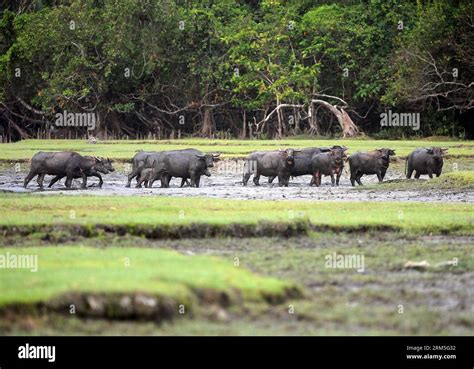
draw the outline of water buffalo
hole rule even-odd
[[[147,170],[145,174],[142,177],[141,172],[146,169],[153,169],[155,161],[159,160],[163,152],[146,152],[140,151],[133,157],[132,162],[133,168],[132,172],[128,176],[128,181],[126,187],[130,187],[132,179],[136,177],[137,181],[136,188],[141,188],[142,183],[147,187],[152,187],[154,182],[159,179],[162,183],[162,188],[164,183],[169,184],[171,177],[164,174],[159,178],[158,178],[153,175],[153,171]],[[183,178],[180,187],[182,187],[186,184],[190,185],[189,184],[188,180]]]
[[[146,188],[151,187],[152,184],[151,181],[152,176],[153,168],[143,168],[140,172],[140,174],[137,180],[138,181],[136,186],[137,188],[141,188],[142,183]]]
[[[152,178],[162,178],[162,187],[169,187],[169,180],[173,177],[179,177],[185,180],[189,178],[191,187],[199,187],[200,183],[200,179],[202,175],[210,176],[209,168],[214,166],[214,162],[217,161],[220,154],[207,154],[195,149],[185,149],[183,150],[164,151],[159,158],[154,161],[152,176]]]
[[[329,176],[331,177],[332,186],[339,185],[339,180],[343,170],[344,166],[344,159],[347,157],[345,153],[346,148],[342,148],[338,149],[334,149],[328,152],[318,153],[312,156],[312,163],[313,179],[311,183],[317,186],[321,186],[321,179],[322,175]]]
[[[101,188],[103,184],[103,180],[101,174],[107,174],[115,171],[113,166],[113,162],[108,157],[107,159],[88,156],[84,157],[92,160],[96,160],[97,164],[99,161],[104,167],[100,166],[97,170],[96,168],[86,169],[85,174],[89,177],[97,177],[99,180],[99,187]],[[48,186],[50,188],[58,181],[65,177],[65,175],[58,175],[53,178],[50,182]],[[82,178],[82,172],[78,172],[74,174],[73,178],[77,179],[78,178]]]
[[[312,166],[312,157],[316,154],[330,151],[337,148],[347,150],[347,148],[343,146],[332,146],[331,148],[325,147],[316,147],[304,148],[294,154],[295,161],[294,165],[291,170],[291,176],[294,177],[306,175],[313,175]],[[268,178],[268,182],[272,183],[276,176],[272,176]],[[314,183],[312,180],[310,184]]]
[[[363,175],[371,175],[376,174],[379,182],[382,182],[389,166],[390,156],[395,155],[395,151],[388,148],[383,148],[365,153],[354,153],[349,157],[350,175],[350,180],[353,187],[356,181],[360,186],[362,184],[360,180]]]
[[[152,152],[139,151],[132,159],[132,171],[127,177],[128,181],[126,187],[131,187],[131,181],[136,177],[138,183],[141,172],[148,162],[150,168],[154,160],[154,157],[151,161],[147,160],[150,156],[155,156],[160,154],[160,152]]]
[[[447,153],[448,149],[442,148],[434,147],[432,148],[423,148],[417,149],[408,155],[406,160],[405,167],[406,178],[410,179],[412,175],[413,171],[415,171],[415,178],[418,179],[422,175],[429,175],[430,178],[433,178],[434,173],[438,178],[441,174],[443,166],[443,154]]]
[[[24,180],[24,187],[26,188],[31,179],[38,175],[37,182],[41,189],[43,188],[43,181],[46,174],[63,177],[67,177],[65,184],[67,188],[71,188],[73,178],[78,177],[83,177],[82,188],[86,188],[87,182],[87,173],[98,172],[109,173],[101,159],[90,157],[85,157],[75,152],[65,152],[39,152],[33,156],[29,173]]]
[[[291,171],[295,163],[295,153],[299,152],[299,150],[288,149],[284,150],[263,152],[254,152],[247,157],[244,167],[243,184],[245,187],[251,175],[254,174],[253,180],[255,185],[259,187],[259,179],[261,175],[268,177],[278,177],[279,186],[288,186],[291,173]]]

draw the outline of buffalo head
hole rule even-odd
[[[446,148],[433,147],[431,148],[426,149],[427,153],[432,156],[435,161],[441,162],[445,153],[447,153],[448,149]]]
[[[214,162],[218,161],[220,154],[196,154],[196,156],[197,158],[205,163],[206,168],[208,167],[212,167],[214,166]]]
[[[392,156],[396,155],[395,150],[388,148],[380,148],[376,150],[380,155],[381,157],[386,159],[389,160],[389,157]]]
[[[294,166],[295,160],[295,153],[301,152],[301,150],[288,149],[284,150],[279,149],[279,152],[280,154],[284,159],[287,166]]]
[[[93,157],[94,163],[93,168],[97,171],[104,174],[115,171],[115,170],[112,164],[113,162],[108,158],[97,157]]]

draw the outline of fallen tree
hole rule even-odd
[[[319,125],[315,119],[315,106],[320,106],[326,109],[335,116],[341,128],[343,138],[351,138],[362,134],[362,132],[353,121],[346,110],[349,106],[344,100],[338,97],[324,94],[316,94],[315,97],[321,97],[315,99],[311,99],[308,105],[307,112],[307,116],[301,119],[309,119],[310,132],[319,134]],[[302,110],[307,106],[303,104],[296,104],[280,103],[277,99],[277,105],[269,114],[265,114],[264,118],[259,122],[255,124],[256,128],[256,132],[262,132],[265,125],[271,118],[275,114],[277,114],[277,133],[279,138],[282,138],[283,134],[283,125],[282,110],[289,108]],[[336,100],[342,105],[332,104],[322,98]]]

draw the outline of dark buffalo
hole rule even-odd
[[[312,160],[312,164],[313,178],[312,182],[317,186],[321,186],[321,178],[323,175],[331,177],[332,186],[339,185],[339,181],[344,167],[344,159],[347,157],[345,153],[345,148],[335,149],[326,152],[320,153],[313,155]]]
[[[413,171],[415,171],[415,178],[418,179],[422,175],[427,175],[432,179],[434,173],[438,178],[441,174],[444,162],[443,159],[443,155],[449,150],[444,148],[432,147],[434,148],[421,148],[416,150],[409,154],[406,160],[405,166],[406,178],[410,179],[412,175]]]
[[[253,181],[256,186],[259,186],[259,180],[260,176],[273,177],[278,177],[279,186],[288,186],[291,173],[291,171],[295,163],[295,153],[299,152],[299,150],[288,149],[284,150],[263,152],[254,152],[247,157],[244,167],[243,181],[243,185],[246,186],[249,179],[252,174],[254,175]]]
[[[383,148],[365,153],[357,153],[353,154],[349,157],[350,175],[350,180],[353,187],[356,181],[361,186],[362,184],[360,180],[363,175],[377,175],[379,182],[382,182],[389,166],[390,156],[395,155],[395,151],[388,148]]]
[[[65,184],[67,188],[71,188],[73,178],[78,177],[83,177],[82,188],[86,188],[87,184],[87,173],[97,172],[104,173],[109,173],[101,159],[90,157],[85,157],[75,152],[39,152],[32,157],[30,171],[24,181],[24,188],[36,175],[38,185],[43,189],[43,182],[45,175],[53,175],[62,177],[67,176]]]
[[[214,162],[217,161],[220,154],[207,154],[195,149],[186,149],[182,150],[166,151],[165,150],[159,158],[155,160],[152,174],[152,178],[162,178],[162,187],[169,187],[169,180],[173,177],[179,177],[185,180],[189,178],[191,187],[199,187],[200,183],[200,179],[202,175],[210,176],[210,173],[208,169],[214,166]]]
[[[107,174],[115,171],[113,166],[113,162],[109,159],[85,156],[85,158],[93,159],[99,162],[104,166],[100,168],[101,172],[94,168],[88,169],[90,170],[85,170],[85,174],[89,177],[97,177],[99,180],[99,187],[101,188],[103,184],[103,180],[101,174]],[[65,175],[58,175],[53,178],[50,182],[48,186],[50,188],[58,181],[65,177]],[[82,172],[78,172],[74,174],[74,179],[82,178]]]
[[[319,147],[304,148],[297,152],[295,152],[295,162],[293,167],[291,170],[291,176],[296,177],[306,175],[313,175],[312,166],[312,157],[317,154],[327,152],[329,152],[334,149],[338,149],[347,150],[347,148],[343,146],[332,146],[331,148],[325,147]],[[268,177],[268,182],[272,183],[276,176]],[[312,180],[310,184],[314,184]]]
[[[139,188],[140,188],[142,184],[147,188],[152,186],[152,183],[151,183],[153,168],[143,168],[140,172],[140,174],[137,180],[138,180],[136,187]]]
[[[160,159],[162,152],[142,152],[137,153],[132,160],[133,170],[128,176],[128,182],[126,186],[130,188],[132,179],[136,177],[137,179],[137,183],[136,188],[140,188],[143,183],[147,187],[152,187],[154,182],[159,179],[163,185],[160,186],[164,187],[163,182],[168,184],[172,177],[164,174],[159,178],[154,177],[153,171],[147,170],[145,174],[142,177],[141,172],[146,169],[151,169],[154,167],[154,163]],[[190,183],[186,179],[182,179],[180,188],[185,185]]]
[[[141,172],[145,167],[148,162],[148,167],[151,167],[154,160],[154,158],[150,160],[146,160],[151,156],[155,156],[160,154],[160,152],[151,152],[139,151],[132,159],[132,172],[128,175],[128,179],[126,187],[131,187],[131,181],[136,177],[138,183]]]

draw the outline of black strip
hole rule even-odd
[[[19,368],[188,368],[289,368],[293,369],[302,368],[388,368],[467,368],[472,369],[474,365],[474,337],[229,337],[0,337],[0,369]],[[37,346],[55,346],[55,362],[50,362],[46,359],[18,359],[19,347],[26,344]],[[407,359],[407,355],[456,355],[456,359]],[[414,347],[422,347],[421,351],[407,350],[407,346]],[[434,346],[446,347],[437,351]]]

